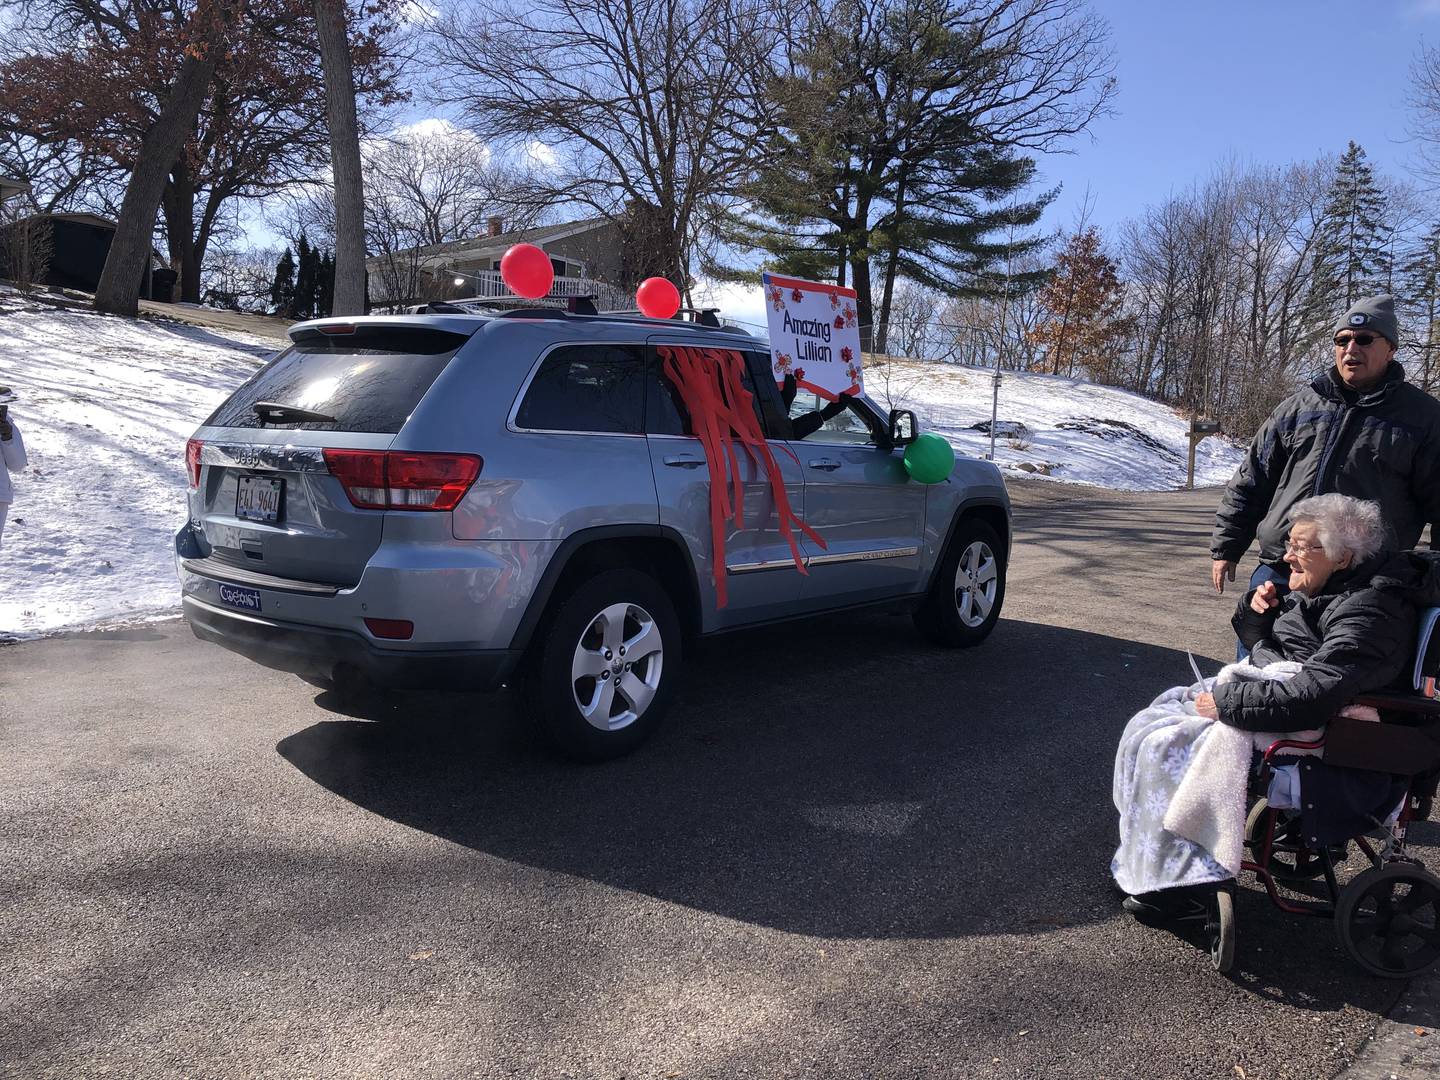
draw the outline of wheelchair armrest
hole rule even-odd
[[[1427,728],[1360,720],[1340,716],[1331,720],[1327,726],[1325,759],[1328,764],[1344,768],[1362,769],[1401,775],[1415,775],[1440,766],[1440,741],[1427,736]]]
[[[1368,693],[1355,698],[1352,704],[1372,706],[1378,710],[1413,714],[1425,717],[1440,718],[1440,700],[1430,698],[1418,693]]]
[[[1277,753],[1288,749],[1315,750],[1324,748],[1327,741],[1323,738],[1316,741],[1304,741],[1283,739],[1275,741],[1264,751],[1263,760],[1266,765],[1270,764],[1272,756]]]

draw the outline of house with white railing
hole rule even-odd
[[[376,255],[367,260],[370,302],[375,307],[396,306],[441,299],[486,298],[510,299],[514,295],[503,283],[499,270],[500,260],[512,245],[524,242],[540,247],[549,257],[556,276],[548,296],[532,303],[563,306],[570,297],[592,297],[600,310],[633,308],[634,295],[613,284],[620,279],[622,245],[617,227],[603,217],[506,231],[501,218],[491,218],[485,236]]]

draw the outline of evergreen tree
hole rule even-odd
[[[271,304],[275,314],[289,316],[294,301],[295,283],[295,260],[291,249],[287,246],[277,263],[274,277],[270,292]]]
[[[1020,199],[1035,177],[1035,161],[1022,151],[1043,150],[1082,130],[1105,109],[1111,91],[1104,28],[1069,0],[1046,0],[979,15],[972,5],[921,0],[829,0],[814,6],[806,24],[794,33],[796,67],[769,89],[778,120],[759,178],[744,193],[744,210],[727,237],[736,247],[763,252],[775,269],[855,287],[863,346],[881,350],[898,277],[956,297],[998,294],[1006,279],[1006,262],[1034,251],[1044,238],[1013,233],[1036,223],[1053,192]],[[1010,280],[1012,293],[1040,286],[1044,274],[1026,274]]]
[[[335,261],[332,253],[327,250],[323,255],[320,264],[317,291],[317,301],[316,316],[328,316],[332,314],[333,308],[335,281]]]
[[[1407,324],[1413,328],[1406,359],[1409,378],[1426,391],[1434,393],[1440,388],[1440,221],[1436,221],[1405,254],[1399,272],[1401,292],[1406,301]]]
[[[1339,162],[1322,219],[1316,255],[1316,315],[1341,311],[1367,296],[1393,289],[1392,229],[1386,220],[1388,198],[1374,175],[1363,149],[1352,140]]]
[[[319,262],[319,253],[315,248],[311,247],[303,230],[298,240],[298,252],[295,291],[292,314],[295,318],[305,319],[314,317],[316,309]]]

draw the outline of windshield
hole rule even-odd
[[[396,433],[467,337],[447,331],[403,326],[359,326],[353,334],[327,335],[315,330],[302,332],[291,346],[244,384],[205,422],[210,426],[254,429],[267,425],[254,408],[257,403],[286,407],[295,413],[276,412],[269,425],[308,430],[337,430],[374,433]],[[301,419],[307,413],[334,419]]]

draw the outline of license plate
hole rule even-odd
[[[279,521],[283,503],[284,479],[247,475],[238,477],[237,491],[236,518],[271,523]]]
[[[222,602],[231,606],[257,612],[261,611],[261,600],[260,593],[255,589],[233,586],[222,583],[218,585],[219,596]]]

